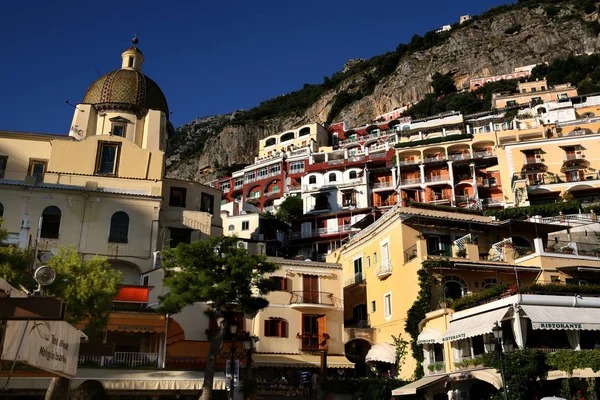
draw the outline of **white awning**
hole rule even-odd
[[[434,329],[429,328],[425,328],[418,336],[417,340],[417,344],[423,344],[442,343],[442,334],[438,331]]]
[[[419,389],[432,385],[443,380],[446,380],[447,376],[446,374],[442,375],[428,376],[396,389],[392,390],[392,396],[415,395]]]
[[[442,337],[442,342],[454,341],[484,334],[491,333],[493,328],[497,322],[501,321],[506,314],[509,308],[505,307],[499,309],[468,317],[455,321],[451,321],[448,329]]]
[[[600,330],[600,308],[567,307],[545,306],[521,305],[522,309],[531,320],[533,329],[556,330]]]
[[[388,342],[384,342],[373,345],[366,355],[365,360],[367,362],[383,362],[392,364],[396,364],[396,356],[395,349],[394,345]]]
[[[196,391],[202,388],[204,377],[204,371],[174,370],[123,370],[104,368],[79,368],[76,377],[72,380],[71,388],[75,389],[87,380],[98,380],[107,391],[142,391],[175,390],[185,391],[192,390]],[[10,381],[9,389],[19,389],[46,390],[52,378],[19,377]],[[215,372],[212,389],[221,390],[226,390],[226,380],[223,372]],[[0,377],[0,385],[4,385],[5,379]]]

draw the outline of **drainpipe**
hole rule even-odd
[[[41,237],[41,232],[43,220],[43,215],[39,217],[38,225],[38,229],[36,235],[36,240],[34,252],[34,258],[32,264],[32,270],[36,269],[35,268],[36,261],[38,256],[38,250],[39,244]]]
[[[160,368],[164,369],[166,365],[166,354],[167,348],[168,330],[169,314],[166,314],[165,330],[163,348],[162,364]]]

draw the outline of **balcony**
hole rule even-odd
[[[421,177],[418,177],[414,178],[410,178],[402,179],[400,183],[400,185],[414,185],[421,184]]]
[[[539,164],[543,164],[543,161],[541,157],[527,157],[523,159],[523,165],[530,165]]]
[[[272,191],[266,192],[264,193],[264,197],[269,197],[278,196],[282,194],[282,192],[278,190],[276,191]]]
[[[430,163],[447,161],[448,159],[449,158],[445,155],[438,155],[430,157],[426,157],[423,159],[423,163]]]
[[[113,298],[113,302],[127,303],[140,304],[147,304],[149,296],[150,287],[146,286],[128,285],[122,285],[119,290],[119,293]]]
[[[306,238],[324,236],[344,233],[352,231],[351,225],[345,225],[343,226],[331,227],[327,227],[323,228],[313,229],[309,231],[297,232],[292,232],[291,237],[293,239]]]
[[[333,293],[316,291],[293,291],[291,293],[290,304],[292,308],[302,310],[328,309],[341,306],[341,301],[334,297]]]
[[[492,151],[477,151],[479,152],[474,152],[472,158],[476,159],[481,158],[485,158],[494,157],[496,156],[494,152]]]
[[[378,279],[382,280],[386,278],[391,275],[392,271],[392,265],[390,262],[384,263],[382,261],[382,265],[378,266],[375,270],[375,273],[378,278]]]
[[[380,189],[393,188],[393,183],[390,179],[390,181],[376,182],[372,184],[372,188],[375,189]]]
[[[322,190],[334,190],[340,187],[353,186],[360,185],[365,183],[364,178],[358,178],[342,181],[337,181],[329,182],[322,184],[315,184],[303,185],[303,190],[306,192],[310,192]]]
[[[236,183],[234,186],[234,190],[241,190],[243,187],[243,183]]]
[[[450,176],[448,175],[430,175],[432,176],[425,177],[425,183],[432,183],[449,181],[450,180]]]
[[[223,192],[224,193],[229,193],[230,191],[230,187],[228,186],[224,186],[226,187],[221,187],[221,189]]]
[[[416,159],[403,159],[405,160],[400,160],[398,163],[399,166],[402,166],[415,165],[420,163],[420,160]]]
[[[358,272],[349,278],[345,279],[344,283],[344,287],[345,287],[357,284],[366,284],[366,274],[363,272]]]
[[[113,356],[79,356],[78,363],[78,367],[107,368],[160,368],[160,353],[128,352],[115,352]]]
[[[583,154],[579,153],[570,153],[566,154],[563,154],[563,161],[578,160],[585,160],[585,156]]]
[[[453,154],[449,155],[448,158],[449,161],[454,161],[469,160],[473,157],[471,157],[471,153],[467,152],[463,152],[465,153]]]

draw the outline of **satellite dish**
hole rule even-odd
[[[40,286],[46,286],[54,282],[56,275],[55,271],[50,267],[45,265],[36,269],[34,274],[34,278]]]
[[[51,259],[53,255],[50,253],[42,253],[39,258],[42,263],[47,263]]]

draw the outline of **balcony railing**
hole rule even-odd
[[[223,192],[224,193],[229,193],[230,191],[230,187],[228,186],[224,187],[221,187],[221,189]]]
[[[527,157],[523,159],[523,165],[529,165],[534,164],[543,163],[542,159],[539,157]]]
[[[514,179],[526,179],[527,186],[549,185],[588,181],[600,179],[600,175],[597,173],[573,174],[574,175],[547,173],[543,174],[531,173],[533,174],[520,173],[514,174]]]
[[[564,161],[575,160],[580,160],[578,159],[584,160],[585,158],[586,157],[582,154],[570,153],[569,154],[565,154],[563,155],[563,159]]]
[[[378,278],[383,278],[391,274],[392,272],[392,264],[389,262],[385,263],[384,263],[376,268],[375,272]]]
[[[425,181],[426,183],[431,182],[441,182],[450,180],[450,176],[448,175],[433,175],[431,176],[425,177]]]
[[[477,152],[474,152],[473,154],[473,158],[481,158],[494,157],[495,155],[493,151],[481,151]]]
[[[266,197],[276,196],[281,195],[281,191],[277,190],[278,191],[273,191],[265,192],[264,195]]]
[[[345,225],[343,226],[331,227],[327,227],[323,228],[313,229],[309,231],[297,232],[292,232],[291,237],[292,239],[305,238],[330,235],[348,232],[352,231],[351,225]]]
[[[124,352],[115,352],[113,356],[79,356],[78,362],[80,367],[124,368],[159,368],[160,357],[159,353]]]
[[[433,375],[442,374],[446,372],[445,364],[443,361],[441,362],[430,363],[427,367],[427,375]]]
[[[327,292],[313,291],[293,291],[291,293],[290,304],[309,304],[331,306],[336,306],[336,300],[332,293]]]
[[[456,154],[452,154],[448,156],[448,160],[452,161],[467,160],[471,159],[471,155],[469,152],[465,152],[465,153]]]
[[[424,163],[429,163],[434,162],[445,161],[448,159],[446,155],[440,155],[436,156],[430,157],[425,157],[423,160]]]
[[[391,181],[386,181],[382,182],[377,182],[372,184],[372,188],[374,189],[383,188],[388,188],[393,187],[393,182]]]
[[[355,272],[354,275],[344,281],[344,286],[347,286],[355,284],[361,284],[366,283],[366,274],[363,272]]]
[[[419,177],[415,178],[409,178],[401,180],[401,185],[409,185],[420,184],[421,182],[421,178]]]
[[[419,163],[421,161],[417,159],[405,159],[399,161],[398,164],[400,166],[414,165]]]

